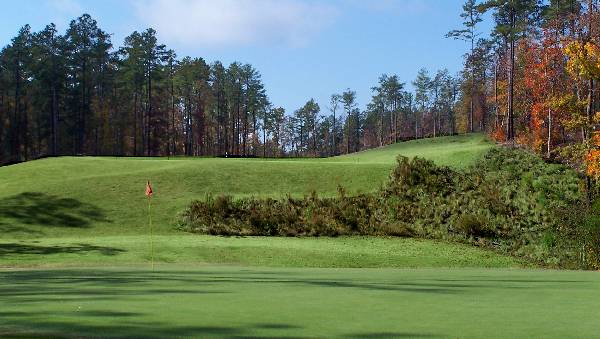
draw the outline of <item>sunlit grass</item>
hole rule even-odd
[[[249,196],[268,196],[278,198],[286,195],[301,196],[315,191],[322,195],[331,196],[336,194],[338,185],[344,186],[350,194],[377,190],[386,180],[398,154],[426,157],[439,163],[460,168],[471,164],[493,145],[481,135],[468,135],[406,142],[348,156],[324,159],[276,159],[154,158],[76,157],[63,157],[46,159],[0,168],[0,238],[23,238],[57,236],[137,234],[145,232],[148,205],[144,193],[146,179],[153,183],[155,194],[152,204],[153,221],[158,233],[173,233],[178,214],[193,200],[204,198],[206,194],[228,194],[236,197]],[[48,219],[53,219],[59,225],[65,214],[71,216],[68,227],[48,227]],[[78,206],[87,211],[95,210],[96,214],[92,217],[73,208]],[[8,211],[1,206],[13,206]]]

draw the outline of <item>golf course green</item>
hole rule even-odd
[[[5,335],[17,334],[21,337],[32,334],[51,337],[108,337],[137,338],[170,337],[316,337],[361,338],[387,337],[396,338],[565,338],[569,337],[590,338],[597,336],[597,313],[600,297],[600,288],[596,272],[576,272],[466,269],[460,270],[436,269],[317,269],[267,268],[224,266],[171,266],[153,271],[130,267],[91,269],[20,270],[4,271],[0,277],[0,323]]]
[[[429,240],[382,237],[296,238],[264,237],[222,237],[188,234],[177,230],[178,215],[192,200],[204,198],[208,194],[229,194],[235,197],[258,196],[279,197],[304,195],[314,191],[323,196],[334,196],[340,184],[351,194],[373,191],[385,182],[398,154],[424,157],[457,169],[468,167],[494,145],[480,134],[405,142],[352,155],[320,159],[125,158],[103,157],[59,157],[0,167],[0,337],[37,338],[121,337],[126,338],[178,337],[312,337],[368,338],[379,337],[419,338],[594,337],[598,334],[597,317],[600,306],[600,277],[597,272],[543,270],[508,256],[472,246]],[[143,192],[147,180],[151,180],[155,192],[150,209],[152,217],[152,239],[148,225],[148,201]]]

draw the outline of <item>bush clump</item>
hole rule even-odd
[[[187,231],[218,235],[265,236],[309,236],[380,235],[429,238],[463,242],[486,247],[548,265],[572,268],[600,266],[600,234],[599,217],[593,214],[580,179],[575,172],[565,166],[546,163],[532,153],[512,148],[496,148],[491,150],[474,166],[464,171],[455,171],[421,158],[410,159],[400,156],[387,184],[375,193],[348,196],[341,187],[337,197],[321,198],[314,193],[303,198],[267,199],[252,198],[234,199],[228,196],[208,197],[204,200],[193,202],[183,215],[182,228]]]

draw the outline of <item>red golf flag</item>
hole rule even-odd
[[[145,194],[148,198],[152,197],[153,193],[151,185],[149,181],[147,181],[146,190],[145,189]]]

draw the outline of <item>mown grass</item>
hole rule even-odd
[[[62,157],[0,168],[0,268],[0,322],[0,337],[33,338],[113,337],[122,338],[207,337],[321,337],[333,338],[414,337],[446,338],[593,337],[597,334],[597,311],[600,306],[600,286],[596,272],[526,270],[518,260],[469,246],[427,240],[373,237],[312,238],[214,237],[179,233],[172,227],[178,213],[193,199],[220,192],[238,197],[253,195],[279,197],[289,193],[297,197],[314,190],[323,195],[334,195],[338,184],[344,185],[350,193],[373,191],[387,178],[398,154],[426,157],[458,169],[470,165],[492,145],[481,136],[473,135],[403,143],[354,155],[325,159],[299,159],[277,160]],[[147,179],[153,182],[156,194],[152,205],[156,270],[150,270],[150,242],[144,186]]]
[[[386,180],[398,154],[427,157],[439,163],[460,168],[473,163],[491,144],[481,135],[468,135],[407,142],[353,155],[326,159],[275,159],[153,158],[75,157],[51,158],[0,168],[0,237],[5,239],[83,235],[109,235],[146,233],[148,202],[143,194],[146,180],[152,181],[156,193],[153,199],[152,213],[156,231],[161,234],[175,233],[173,226],[179,212],[195,199],[201,199],[207,194],[228,194],[236,197],[249,196],[283,197],[287,194],[301,196],[314,190],[325,197],[335,195],[339,184],[344,186],[350,194],[375,190]]]
[[[131,268],[65,269],[59,270],[0,270],[0,336],[71,338],[76,337],[160,338],[169,337],[203,338],[218,337],[295,337],[352,338],[590,338],[597,336],[597,316],[600,305],[600,289],[597,272],[461,269],[456,270],[436,269],[403,270],[391,269],[315,269],[184,266],[174,265],[153,271]]]
[[[251,265],[269,267],[329,267],[352,268],[401,267],[399,268],[468,267],[508,268],[521,267],[525,264],[507,256],[465,245],[414,239],[375,237],[303,238],[259,237],[222,237],[183,234],[153,236],[154,256],[157,265],[166,266],[173,264],[204,264]],[[80,238],[56,238],[5,242],[0,240],[0,267],[60,267],[64,266],[77,267],[131,265],[148,267],[151,258],[150,238],[147,234],[138,236],[115,236]]]
[[[383,163],[395,165],[395,159],[398,154],[408,157],[413,157],[417,156],[435,161],[439,165],[445,165],[460,169],[473,164],[475,160],[484,155],[490,148],[492,144],[486,140],[484,136],[479,134],[466,135],[422,139],[390,145],[378,148],[342,156],[331,158],[332,161],[363,163]]]

